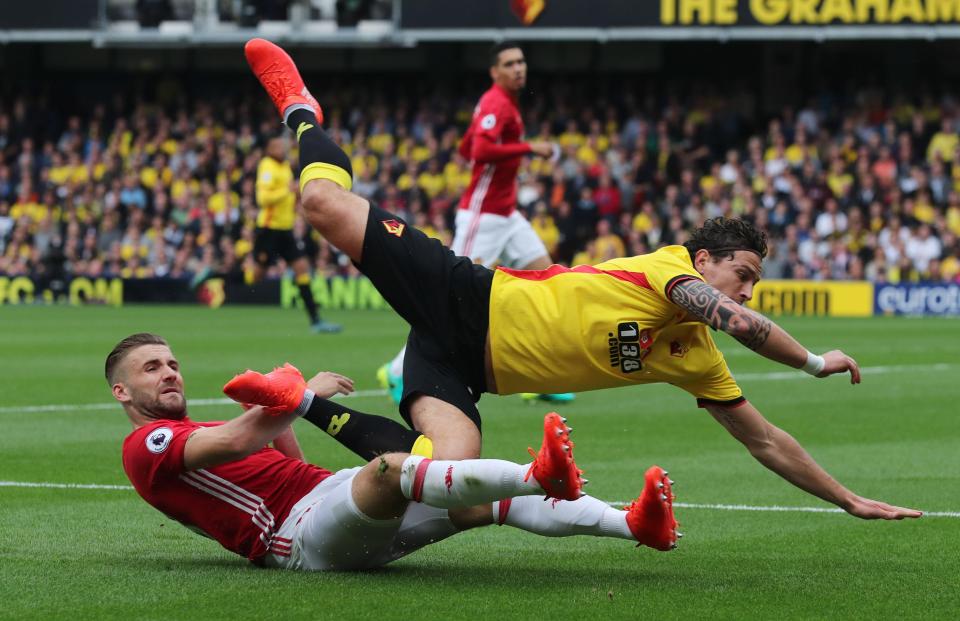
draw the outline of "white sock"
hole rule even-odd
[[[403,377],[403,366],[405,355],[406,346],[405,345],[390,363],[389,371],[391,375]]]
[[[502,460],[486,459],[451,461],[429,460],[420,456],[410,456],[404,461],[401,472],[401,491],[406,498],[432,506],[441,508],[470,507],[509,497],[531,495],[543,495],[544,491],[533,477],[523,481],[530,465],[523,466]]]
[[[507,501],[493,502],[493,519],[495,524],[505,524],[543,536],[558,537],[577,535],[586,535],[636,540],[625,521],[627,512],[612,507],[600,500],[590,496],[584,496],[574,502],[558,500],[549,500],[545,502],[541,498],[527,497],[517,497],[509,499],[509,507],[504,507],[506,516],[500,516],[501,508]]]
[[[304,394],[301,402],[295,411],[297,415],[302,417],[309,409],[315,397],[315,393],[308,388],[304,392]]]
[[[306,110],[310,112],[315,114],[316,112],[313,107],[307,104],[293,104],[284,109],[282,114],[283,122],[286,126],[287,121],[289,117],[294,111],[299,110]]]

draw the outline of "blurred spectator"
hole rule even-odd
[[[524,159],[519,175],[518,201],[556,262],[595,262],[684,241],[690,229],[717,215],[747,218],[768,233],[771,248],[764,277],[865,279],[887,282],[960,279],[960,147],[951,100],[891,94],[885,106],[877,97],[810,98],[795,115],[789,110],[770,120],[729,113],[753,95],[747,91],[714,97],[668,95],[644,101],[628,91],[603,102],[587,101],[561,88],[553,90],[549,104],[535,98],[521,106],[540,139],[557,141],[563,150],[559,161]],[[238,277],[250,266],[256,205],[256,167],[278,122],[258,98],[233,97],[191,100],[182,92],[164,105],[141,99],[73,108],[60,119],[30,96],[0,101],[0,271],[6,274],[119,276],[140,275],[188,279],[207,269]],[[383,96],[362,88],[339,88],[328,108],[328,130],[353,159],[356,192],[441,239],[449,241],[455,203],[469,180],[470,166],[457,152],[457,141],[470,117],[469,96],[475,87],[424,93],[397,85],[388,107]],[[349,262],[299,221],[294,225],[312,266],[324,273],[352,274]]]

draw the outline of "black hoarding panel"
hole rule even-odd
[[[98,12],[98,0],[0,0],[0,29],[89,29],[94,27]]]

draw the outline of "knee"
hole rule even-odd
[[[432,397],[419,395],[411,405],[410,412],[415,428],[430,439],[433,444],[433,458],[443,460],[475,459],[480,456],[482,439],[478,427],[460,410],[451,405]]]
[[[374,484],[383,488],[399,488],[402,466],[409,454],[405,453],[386,453],[372,459],[367,466]]]
[[[309,182],[304,186],[301,198],[301,203],[305,214],[308,220],[315,227],[329,221],[333,210],[338,203],[338,197],[347,191],[332,181],[325,179],[316,179]]]

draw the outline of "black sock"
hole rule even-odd
[[[391,419],[376,415],[363,413],[343,406],[330,400],[314,397],[312,404],[303,418],[317,426],[344,446],[364,459],[368,461],[381,454],[389,452],[412,452],[415,444],[422,436],[419,431],[412,430]]]
[[[307,312],[310,318],[311,325],[316,324],[319,320],[319,316],[318,309],[309,284],[300,284],[298,287],[300,294]]]
[[[305,109],[299,109],[292,112],[288,117],[286,122],[288,127],[297,134],[297,138],[299,145],[299,160],[301,170],[314,163],[326,163],[337,167],[346,172],[348,176],[352,178],[352,167],[350,159],[342,149],[322,130],[313,112]]]

